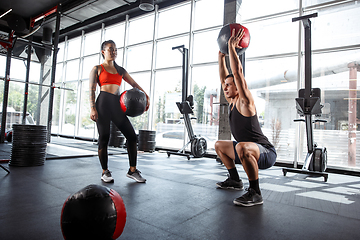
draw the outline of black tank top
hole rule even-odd
[[[257,115],[256,113],[254,116],[248,117],[243,116],[237,109],[236,106],[231,110],[233,103],[229,107],[229,119],[230,127],[232,134],[237,142],[252,142],[260,144],[267,148],[273,147],[273,145],[269,142],[267,137],[263,133],[260,126]]]

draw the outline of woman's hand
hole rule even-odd
[[[90,115],[91,121],[92,119],[95,123],[96,122],[98,118],[98,114],[96,109],[95,108],[91,108]]]

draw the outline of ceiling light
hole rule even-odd
[[[144,11],[150,11],[154,10],[154,0],[140,0],[139,8]]]

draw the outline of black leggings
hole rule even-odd
[[[127,140],[127,148],[130,166],[135,168],[137,160],[137,136],[131,123],[128,118],[122,110],[119,102],[120,96],[112,94],[107,92],[101,91],[96,101],[96,108],[98,113],[97,126],[99,135],[98,142],[98,153],[101,166],[104,170],[108,169],[108,157],[107,146],[109,141],[110,135],[110,121],[112,121],[123,134]]]

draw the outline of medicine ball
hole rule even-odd
[[[146,96],[144,92],[136,88],[132,88],[134,89],[124,91],[121,95],[120,98],[120,104],[121,108],[125,113],[127,115],[131,117],[135,117],[140,115],[145,112],[147,101]]]
[[[61,216],[61,227],[64,239],[68,240],[75,239],[117,239],[122,234],[126,221],[126,213],[125,206],[121,197],[117,192],[104,186],[94,185],[90,185],[86,187],[68,197],[63,206]]]
[[[248,47],[250,42],[250,37],[249,30],[245,27],[237,23],[234,23],[226,25],[220,30],[217,40],[220,51],[221,52],[227,55],[228,55],[228,41],[231,36],[233,29],[236,29],[235,33],[237,34],[239,32],[240,28],[244,29],[244,35],[240,41],[239,44],[242,48],[243,49],[237,48],[236,47],[236,51],[238,55],[239,55],[243,54]]]

